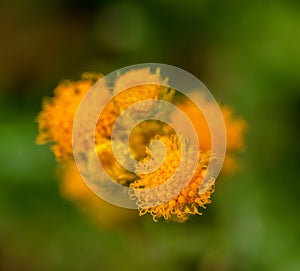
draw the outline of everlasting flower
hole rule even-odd
[[[172,136],[170,137],[159,137],[158,139],[164,143],[167,149],[167,156],[163,164],[160,168],[149,174],[143,174],[141,168],[143,163],[137,165],[136,173],[141,178],[131,183],[130,187],[136,192],[131,198],[137,197],[137,203],[140,215],[143,215],[149,212],[153,217],[154,221],[163,216],[166,220],[171,218],[180,221],[185,221],[190,214],[201,214],[199,211],[199,207],[205,208],[205,205],[211,202],[210,197],[213,190],[214,180],[211,180],[206,192],[200,195],[198,191],[205,174],[210,158],[210,154],[209,152],[201,154],[200,159],[195,172],[187,186],[178,194],[173,193],[177,195],[164,204],[156,205],[155,202],[155,197],[162,197],[166,193],[176,191],[180,182],[187,177],[188,179],[191,177],[189,165],[194,163],[193,146],[186,146],[186,155],[184,156],[181,152],[180,142],[176,136]],[[179,174],[177,179],[172,182],[168,188],[170,191],[163,190],[160,194],[154,195],[153,207],[143,208],[149,199],[145,198],[143,193],[139,193],[139,188],[147,189],[155,187],[164,183],[170,179],[175,173],[178,168],[180,159],[185,159],[184,174]],[[149,161],[150,157],[148,155],[143,162]]]
[[[175,92],[167,87],[167,83],[168,79],[162,79],[160,75],[160,71],[158,68],[155,73],[152,73],[149,68],[142,68],[144,69],[131,70],[118,77],[115,82],[113,92],[115,94],[117,94],[114,99],[116,105],[120,110],[120,112],[132,105],[138,102],[145,100],[155,100],[159,99],[168,100],[172,100],[173,96]],[[151,103],[146,107],[144,103],[137,108],[136,113],[147,113],[152,112]]]
[[[237,168],[238,164],[234,156],[234,152],[242,150],[244,147],[244,135],[247,128],[247,122],[241,118],[234,116],[233,111],[227,106],[220,105],[221,112],[223,116],[224,122],[226,129],[226,140],[227,138],[226,149],[227,151],[222,171],[224,173],[230,173],[234,172]],[[197,134],[199,140],[199,144],[202,151],[207,151],[211,149],[211,136],[208,124],[203,114],[195,104],[189,100],[185,99],[185,100],[179,102],[178,107],[186,114],[193,125]],[[178,126],[182,126],[182,121],[179,115],[175,111],[171,116],[172,122]],[[206,106],[208,110],[215,105],[207,101]],[[192,131],[188,131],[186,127],[184,127],[185,135],[187,138]]]
[[[37,144],[53,143],[52,150],[58,160],[66,159],[72,157],[72,131],[75,114],[81,101],[87,92],[102,75],[94,73],[84,73],[82,76],[82,80],[74,82],[70,81],[63,81],[54,91],[55,96],[52,98],[45,99],[43,103],[43,109],[37,119],[39,127],[39,135],[37,139]],[[96,141],[101,138],[110,136],[112,125],[118,113],[111,103],[109,103],[100,116],[96,129]],[[108,97],[108,90],[103,88],[103,100],[105,101]]]
[[[159,95],[161,78],[160,79],[159,71],[153,75],[149,69],[141,69],[139,70],[131,70],[120,76],[116,79],[114,87],[114,94],[118,94],[115,98],[116,105],[119,107],[121,112],[128,107],[133,104],[142,100],[148,99],[152,99],[157,100]],[[140,112],[148,112],[152,108],[145,108],[141,106],[139,109]],[[136,85],[138,86],[131,86]]]
[[[150,69],[139,69],[130,71],[118,76],[111,91],[105,85],[101,90],[101,102],[106,105],[98,119],[95,129],[95,150],[105,171],[118,183],[130,187],[134,193],[129,195],[131,199],[136,200],[140,215],[151,214],[155,222],[160,218],[184,221],[192,214],[201,214],[201,209],[211,202],[210,197],[214,190],[215,179],[210,179],[206,186],[206,192],[199,193],[199,188],[207,171],[208,162],[214,157],[211,151],[211,138],[209,128],[201,111],[190,101],[180,98],[177,105],[187,116],[192,122],[200,141],[201,152],[195,149],[194,142],[185,140],[182,147],[178,137],[170,126],[163,122],[155,120],[155,113],[164,114],[170,117],[170,123],[179,127],[183,124],[176,112],[170,113],[161,108],[154,110],[153,104],[143,105],[130,109],[126,123],[121,123],[121,131],[134,121],[135,114],[152,114],[149,120],[139,123],[133,130],[129,138],[129,150],[125,153],[123,162],[126,163],[130,154],[138,161],[134,172],[130,172],[123,168],[116,159],[112,147],[112,129],[118,116],[126,109],[140,101],[149,100],[159,100],[172,101],[176,95],[175,91],[167,86],[167,79],[162,78],[158,69],[154,74]],[[77,202],[101,225],[110,225],[111,221],[121,223],[130,220],[123,218],[128,215],[132,220],[132,212],[123,210],[105,203],[92,194],[82,180],[77,170],[73,159],[72,142],[72,131],[75,115],[80,103],[89,90],[97,80],[103,76],[95,73],[84,73],[80,81],[65,81],[58,85],[53,98],[49,98],[43,102],[43,108],[37,119],[39,127],[39,135],[37,139],[38,144],[52,143],[52,150],[59,161],[63,161],[64,171],[61,184],[63,194],[68,198]],[[229,172],[235,169],[236,163],[232,152],[242,149],[244,145],[243,138],[246,127],[246,122],[240,118],[236,118],[228,107],[221,106],[227,133],[227,150],[230,154],[226,156],[223,172]],[[159,153],[151,157],[148,147],[151,142],[157,139],[165,144],[167,151],[166,158],[160,167],[156,167],[158,163]],[[87,162],[89,172],[97,185],[103,178],[103,172],[96,171],[99,167]],[[146,197],[144,191],[158,187],[165,187],[150,197]],[[79,134],[85,140],[85,123],[89,123],[90,116],[84,116],[84,121]],[[122,139],[125,135],[121,132],[116,139],[116,148],[123,150]],[[163,185],[173,176],[173,181],[167,188]],[[91,112],[98,112],[98,108],[91,104]],[[184,180],[189,180],[186,186],[180,190],[181,185]],[[184,171],[178,167],[182,160],[184,165]],[[85,158],[89,161],[91,153],[87,152]],[[189,131],[185,131],[184,137],[189,137]],[[192,165],[196,161],[195,171],[192,170]],[[145,165],[147,165],[149,172],[145,173]],[[110,101],[111,94],[116,95]],[[168,199],[161,203],[162,198]],[[213,105],[207,103],[208,108]],[[149,208],[149,201],[153,204]]]

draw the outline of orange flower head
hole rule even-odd
[[[71,81],[64,81],[58,85],[54,92],[55,93],[54,97],[45,99],[43,103],[43,108],[37,118],[39,131],[37,139],[37,144],[44,144],[49,142],[53,143],[52,150],[58,160],[68,159],[72,157],[72,132],[75,115],[80,103],[88,91],[98,79],[102,78],[102,74],[90,73],[84,73],[81,80],[73,82]],[[102,138],[108,137],[111,132],[112,123],[114,122],[117,115],[117,110],[113,105],[113,103],[108,103],[99,118],[96,129],[96,142]],[[109,93],[108,89],[102,89],[104,102],[109,97]],[[84,135],[84,127],[82,127],[83,133]],[[88,122],[88,116],[86,116]]]
[[[247,128],[247,124],[245,120],[234,115],[232,110],[227,106],[220,105],[220,107],[223,117],[226,130],[226,140],[227,138],[226,147],[227,151],[222,172],[225,173],[230,173],[234,172],[238,168],[238,164],[234,156],[233,152],[237,151],[241,151],[244,147],[244,135]],[[192,123],[198,137],[200,147],[202,151],[206,151],[211,150],[211,135],[209,127],[205,117],[201,110],[189,99],[185,99],[185,100],[178,103],[178,107],[184,112]],[[182,121],[175,111],[171,116],[172,121],[180,127]],[[209,111],[214,105],[214,104],[207,101],[206,106]],[[191,131],[187,131],[185,128],[185,135],[188,136]]]
[[[166,96],[165,92],[168,91],[166,86],[168,79],[162,79],[160,75],[160,71],[158,68],[155,73],[152,73],[149,68],[144,68],[138,69],[131,70],[118,77],[115,82],[113,94],[117,94],[114,99],[121,112],[128,107],[140,101],[147,100],[156,100],[163,95]],[[137,112],[148,112],[151,108],[151,103],[147,108],[144,104],[137,108]],[[172,98],[173,92],[171,92],[168,98]]]
[[[79,144],[83,149],[83,159],[86,164],[88,174],[99,184],[107,174],[118,183],[130,187],[132,193],[128,196],[136,202],[140,215],[151,214],[155,222],[161,218],[184,222],[192,214],[201,214],[201,209],[211,202],[210,198],[214,190],[215,179],[211,178],[205,186],[205,190],[199,191],[207,171],[208,164],[215,157],[211,150],[211,135],[208,124],[202,112],[191,100],[183,98],[167,85],[168,78],[162,79],[159,68],[154,73],[148,68],[131,70],[117,77],[111,94],[106,84],[101,90],[101,103],[106,104],[98,119],[95,129],[94,141],[96,153],[106,173],[97,171],[100,167],[93,165],[95,158],[91,150],[86,150],[89,131],[91,115],[84,115],[81,129],[78,133]],[[52,150],[58,160],[65,160],[64,173],[62,179],[62,191],[65,196],[77,202],[101,224],[110,225],[110,220],[122,224],[123,214],[131,216],[132,212],[128,211],[123,211],[106,203],[93,195],[83,182],[77,170],[73,159],[72,140],[72,132],[75,116],[80,103],[97,80],[101,79],[102,75],[94,73],[84,73],[79,81],[64,81],[57,86],[54,97],[44,100],[42,110],[37,118],[39,130],[37,141],[38,144],[52,143]],[[241,150],[244,146],[244,135],[247,125],[244,120],[235,116],[229,107],[220,106],[226,128],[227,138],[227,153],[222,171],[226,173],[234,171],[238,165],[232,152]],[[185,113],[195,129],[198,136],[201,150],[197,150],[193,141],[189,137],[190,133],[176,112],[170,112],[161,107],[153,110],[156,100],[175,101],[181,110]],[[116,147],[122,154],[125,163],[132,163],[128,158],[130,154],[138,161],[134,172],[129,172],[122,167],[117,160],[112,149],[112,137],[116,142]],[[135,126],[129,138],[129,149],[124,147],[123,140],[129,127],[134,127],[137,114],[149,117],[147,121],[142,122]],[[113,126],[118,117],[129,107],[145,100],[153,100],[153,103],[141,103],[133,108],[129,109],[124,122],[120,122],[115,126],[118,132],[116,139],[112,133]],[[150,145],[156,140],[163,142],[166,148],[166,157],[159,152],[153,153]],[[171,127],[164,122],[155,120],[155,114],[161,114],[170,120]],[[89,114],[96,114],[100,108],[93,104],[88,108]],[[182,128],[184,134],[180,136],[175,135],[171,126]],[[157,193],[148,194],[145,190],[156,188]],[[215,105],[207,101],[207,109]],[[110,100],[112,93],[115,97]],[[183,137],[188,139],[182,141]]]
[[[148,174],[144,174],[142,169],[143,163],[137,164],[136,174],[141,178],[131,183],[130,187],[134,190],[134,194],[130,196],[134,199],[137,198],[137,203],[140,215],[144,215],[149,212],[153,217],[154,221],[163,216],[165,220],[172,219],[179,221],[185,221],[190,214],[201,214],[199,211],[199,207],[205,208],[205,205],[211,202],[210,197],[213,192],[214,179],[213,181],[212,179],[205,193],[199,194],[199,188],[206,173],[206,169],[211,156],[209,152],[204,153],[200,155],[200,159],[195,172],[194,175],[190,175],[190,168],[194,161],[194,154],[195,150],[192,145],[187,144],[184,149],[187,150],[185,154],[181,154],[180,142],[177,136],[172,136],[169,137],[165,136],[156,138],[165,144],[167,151],[167,155],[162,165],[156,170]],[[178,168],[181,159],[183,159],[185,164],[184,166],[185,170],[174,179],[167,188],[160,191],[150,199],[145,197],[142,190],[140,193],[139,189],[144,189],[153,188],[163,184],[173,176]],[[190,180],[186,187],[178,193],[178,188],[180,184],[186,178],[190,178]],[[162,204],[156,205],[155,201],[159,202],[162,197],[168,197],[175,194],[173,198]],[[149,203],[146,201],[151,201],[153,207],[144,207]],[[143,162],[148,162],[151,156],[147,156]]]

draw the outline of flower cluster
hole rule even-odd
[[[101,98],[106,105],[99,116],[95,130],[95,149],[106,172],[118,183],[130,187],[134,194],[127,195],[130,199],[135,200],[140,215],[151,214],[155,222],[162,217],[167,220],[185,221],[190,215],[201,214],[200,209],[211,202],[210,197],[214,190],[214,179],[210,180],[205,192],[199,194],[199,189],[207,170],[208,163],[212,159],[210,133],[205,119],[196,107],[187,99],[183,98],[175,101],[176,91],[167,86],[167,79],[161,78],[159,69],[153,73],[148,69],[131,70],[119,76],[112,87],[102,87],[101,92]],[[91,212],[93,217],[95,213],[115,213],[116,207],[112,208],[100,203],[98,208],[94,202],[98,200],[88,192],[76,170],[72,150],[72,131],[75,115],[81,101],[93,85],[104,76],[94,73],[84,73],[80,81],[64,81],[55,89],[53,98],[44,99],[42,110],[37,119],[39,130],[37,141],[38,144],[52,143],[52,150],[57,160],[65,164],[62,185],[63,194],[86,207],[84,209],[102,209],[96,212]],[[133,172],[129,172],[120,165],[114,156],[111,144],[112,129],[117,118],[123,111],[138,102],[149,99],[172,101],[185,112],[194,125],[200,141],[201,151],[195,149],[194,142],[185,139],[182,147],[179,138],[168,124],[152,119],[140,123],[133,129],[129,139],[129,149],[133,157],[138,161]],[[240,150],[243,146],[243,136],[246,126],[245,121],[234,117],[232,111],[227,107],[221,107],[226,126],[228,151]],[[155,168],[155,159],[151,155],[148,147],[155,140],[159,140],[165,144],[167,154],[160,168]],[[145,197],[142,191],[161,186],[173,177],[175,176],[170,186],[151,198],[152,206],[148,206],[149,198]],[[133,108],[135,114],[147,114],[151,109],[151,103],[147,106],[138,106]],[[226,171],[230,172],[235,161],[232,157],[224,162]],[[180,120],[175,112],[170,114],[170,121],[180,126]],[[194,159],[196,153],[200,157],[193,173],[189,168]],[[178,191],[179,186],[185,179],[189,179],[187,185]],[[163,203],[159,199],[170,194],[174,195]],[[142,170],[145,164],[150,165],[150,172],[146,173]],[[177,170],[183,157],[184,171]],[[99,220],[113,219],[114,215],[106,215]],[[94,175],[101,179],[100,173]],[[86,123],[90,119],[87,115]]]

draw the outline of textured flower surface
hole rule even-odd
[[[243,149],[245,144],[244,141],[244,136],[247,129],[247,124],[245,120],[241,118],[234,115],[232,110],[227,106],[220,105],[220,107],[224,121],[226,129],[226,151],[227,151],[222,171],[223,173],[227,174],[235,172],[239,166],[237,161],[235,157],[235,152],[239,151]],[[187,115],[189,119],[192,123],[198,137],[200,147],[202,151],[206,151],[211,149],[211,136],[209,127],[207,122],[202,111],[191,101],[187,99],[183,99],[178,103],[178,107]],[[183,121],[177,113],[176,110],[171,116],[172,122],[178,126],[182,126]],[[213,104],[205,100],[205,105],[208,112],[213,106]],[[185,134],[187,137],[192,133],[184,126]]]
[[[190,214],[201,214],[199,211],[199,207],[205,207],[205,205],[211,202],[210,198],[214,185],[214,180],[211,180],[206,192],[200,195],[198,191],[206,171],[211,156],[209,152],[200,154],[200,160],[191,179],[185,188],[177,194],[179,185],[184,179],[190,179],[190,175],[192,170],[189,166],[194,164],[194,157],[193,153],[195,151],[192,145],[187,144],[184,148],[185,154],[182,153],[180,143],[177,136],[173,135],[169,137],[161,137],[157,138],[165,144],[167,151],[166,159],[160,168],[149,174],[143,174],[143,163],[137,164],[136,173],[140,178],[132,183],[130,187],[134,189],[135,193],[132,197],[137,197],[137,203],[139,207],[140,216],[149,213],[153,216],[154,221],[163,216],[166,220],[171,218],[178,221],[185,221]],[[184,171],[177,175],[167,188],[154,195],[155,197],[150,200],[153,201],[154,206],[146,209],[144,206],[148,199],[144,197],[143,193],[138,193],[140,188],[146,189],[156,187],[168,181],[175,173],[179,166],[180,160],[184,160]],[[160,197],[164,197],[166,193],[175,194],[177,195],[163,204],[157,205],[155,202],[155,198],[160,199]],[[150,157],[149,155],[143,162],[149,161]]]
[[[158,69],[156,73],[152,74],[149,69],[143,68],[145,69],[133,70],[129,71],[123,75],[120,75],[116,80],[114,87],[114,94],[120,94],[115,96],[115,100],[116,104],[120,109],[122,111],[131,105],[142,100],[148,99],[152,99],[157,100],[160,93],[162,80]],[[149,108],[139,107],[140,111],[149,111]]]
[[[84,73],[82,76],[82,80],[73,82],[67,80],[60,83],[54,92],[55,96],[52,98],[45,99],[43,103],[43,109],[37,118],[39,129],[39,135],[37,138],[37,143],[42,144],[50,142],[53,143],[52,150],[58,160],[61,160],[71,158],[73,154],[72,147],[72,131],[75,115],[79,105],[83,98],[91,87],[95,84],[96,81],[103,77],[101,74],[91,73]],[[111,129],[117,115],[117,109],[113,107],[113,103],[108,103],[99,119],[96,129],[96,141],[109,136],[111,132]],[[108,90],[103,88],[103,96],[102,94],[103,101],[106,101],[108,94]]]
[[[201,214],[201,209],[211,202],[211,195],[214,190],[215,180],[211,178],[205,186],[206,190],[199,193],[199,188],[207,172],[208,163],[215,157],[211,152],[211,134],[205,118],[200,110],[190,101],[183,98],[176,99],[175,103],[187,116],[193,124],[199,139],[201,150],[197,150],[193,141],[189,139],[189,130],[185,131],[183,145],[173,128],[166,123],[151,118],[136,125],[130,135],[125,157],[125,164],[131,154],[136,160],[135,170],[131,172],[123,168],[116,158],[111,144],[112,134],[112,129],[118,116],[129,107],[140,101],[149,100],[163,100],[171,102],[176,97],[176,91],[167,86],[167,79],[162,78],[159,69],[152,73],[149,68],[131,70],[118,75],[113,86],[108,88],[105,83],[101,89],[101,102],[105,106],[98,119],[95,129],[95,150],[102,165],[107,174],[115,181],[120,184],[131,188],[128,198],[135,200],[140,215],[151,214],[155,222],[161,218],[184,222],[190,215]],[[119,210],[121,220],[128,214],[131,218],[132,212],[124,212],[117,207],[113,207],[94,196],[83,182],[75,166],[72,148],[72,129],[79,104],[96,81],[103,78],[101,74],[91,73],[84,73],[80,81],[64,81],[55,89],[53,98],[44,99],[43,108],[38,117],[39,134],[37,140],[38,144],[52,143],[52,150],[56,157],[63,165],[63,170],[61,187],[65,196],[79,203],[85,209],[91,209],[87,212],[102,224],[109,224],[110,219],[116,221],[114,214]],[[244,145],[243,138],[246,127],[246,122],[240,118],[236,118],[230,108],[222,106],[221,109],[226,126],[227,136],[227,155],[225,162],[224,173],[234,171],[237,163],[230,152],[242,149]],[[124,125],[120,131],[134,120],[135,113],[147,115],[150,111],[154,117],[151,102],[146,107],[142,105],[130,110],[125,122],[117,125]],[[149,145],[156,140],[163,142],[166,149],[166,156],[161,165],[157,162],[160,154],[150,156]],[[166,114],[171,123],[181,127],[183,122],[175,112],[166,112],[160,107],[156,114]],[[90,162],[89,171],[95,184],[100,183],[103,178],[103,172],[95,171],[96,167]],[[90,116],[86,115],[84,120],[81,133],[85,141],[85,124],[89,123]],[[150,197],[143,192],[156,187],[163,187]],[[116,143],[117,149],[125,147],[121,140],[124,135],[120,133]],[[97,112],[98,108],[91,106],[91,112]],[[90,153],[85,153],[85,159],[89,159]],[[169,186],[163,186],[172,178]],[[184,170],[178,166],[183,162]],[[145,165],[147,165],[149,172],[145,172]],[[213,105],[207,102],[207,108]],[[113,94],[113,99],[109,99]]]

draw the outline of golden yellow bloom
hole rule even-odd
[[[145,198],[143,193],[139,193],[138,189],[142,188],[144,189],[153,188],[163,184],[173,176],[178,168],[180,159],[183,159],[183,155],[181,151],[180,143],[177,136],[165,137],[167,136],[157,138],[165,144],[167,151],[167,156],[162,166],[153,172],[148,174],[143,174],[137,165],[136,173],[141,178],[131,183],[130,187],[134,190],[135,194],[130,196],[133,198],[137,196],[137,203],[140,215],[143,215],[149,213],[153,216],[153,220],[157,221],[158,218],[163,217],[166,219],[172,219],[180,221],[185,221],[190,214],[201,214],[199,211],[199,207],[205,208],[205,205],[211,202],[210,197],[213,190],[214,181],[212,180],[206,192],[200,195],[198,191],[205,174],[210,158],[210,153],[208,152],[201,154],[200,159],[195,172],[187,186],[178,194],[177,192],[178,184],[183,181],[185,176],[179,175],[181,179],[174,180],[167,189],[168,191],[164,190],[160,193],[154,196],[151,200],[155,206],[155,197],[159,200],[162,197],[167,193],[172,193],[176,190],[175,197],[163,204],[148,208],[143,208],[149,199]],[[185,157],[185,170],[189,175],[189,164],[194,162],[193,146],[186,146],[187,150],[187,154]],[[144,162],[149,161],[150,157],[149,156],[144,159]]]
[[[43,108],[37,119],[39,128],[39,133],[37,140],[37,144],[53,143],[52,150],[58,160],[66,159],[72,157],[72,129],[75,115],[79,105],[85,95],[97,80],[103,77],[101,74],[91,73],[84,73],[81,80],[75,82],[66,80],[59,84],[54,92],[55,96],[52,98],[48,98],[43,101]],[[103,138],[110,138],[112,131],[113,124],[122,111],[131,105],[139,101],[149,99],[156,99],[161,95],[166,99],[171,99],[175,92],[159,85],[152,85],[159,82],[163,82],[158,71],[154,74],[150,73],[149,69],[131,70],[120,77],[116,80],[114,90],[115,94],[135,78],[140,78],[139,80],[149,77],[148,81],[151,85],[144,85],[131,88],[119,93],[112,101],[107,101],[110,97],[108,89],[100,89],[103,93],[102,97],[104,102],[108,102],[100,115],[96,126],[95,143],[101,142]],[[147,112],[150,108],[140,107],[141,111]],[[82,127],[83,132],[84,134],[84,127]],[[89,121],[87,115],[87,122]]]
[[[118,77],[115,82],[113,93],[117,94],[114,99],[116,106],[120,109],[120,113],[121,112],[128,107],[140,101],[151,99],[156,101],[158,98],[166,100],[171,100],[174,94],[174,91],[170,90],[166,86],[168,79],[162,79],[160,75],[160,71],[158,68],[155,73],[151,73],[150,68],[144,68],[142,69],[137,69],[131,70]],[[144,104],[137,108],[136,108],[139,113],[143,112],[147,112],[151,111],[151,103],[146,108],[145,104]]]
[[[169,125],[151,118],[141,123],[134,128],[129,138],[129,151],[138,162],[134,173],[124,169],[117,161],[113,153],[111,141],[113,125],[119,115],[130,106],[144,100],[158,100],[173,101],[175,92],[166,85],[168,80],[162,78],[158,69],[154,74],[148,69],[139,69],[129,71],[117,78],[112,91],[116,96],[109,101],[111,95],[108,88],[101,89],[103,103],[107,103],[98,120],[95,131],[95,147],[100,161],[107,173],[117,182],[133,189],[135,195],[129,195],[132,200],[135,196],[140,216],[150,212],[155,222],[160,218],[184,221],[192,214],[201,214],[200,209],[211,202],[210,197],[214,190],[214,179],[207,184],[205,193],[199,194],[199,188],[206,173],[208,164],[211,158],[211,137],[208,125],[202,113],[193,102],[182,100],[177,104],[186,114],[195,127],[199,140],[201,149],[200,158],[193,176],[190,169],[191,164],[195,161],[195,153],[200,151],[194,149],[193,142],[187,143],[181,148],[179,139]],[[62,191],[65,196],[77,202],[101,225],[110,225],[110,223],[127,223],[129,219],[123,218],[127,216],[132,220],[132,211],[126,211],[108,204],[96,197],[87,187],[78,173],[73,159],[72,142],[72,131],[75,115],[80,103],[88,91],[102,75],[94,73],[84,73],[80,81],[63,81],[55,90],[55,96],[44,101],[42,112],[38,115],[39,135],[36,141],[41,144],[51,142],[54,154],[58,160],[64,160],[64,172],[62,176]],[[227,173],[234,170],[238,164],[231,152],[242,149],[244,145],[243,139],[246,128],[246,122],[240,118],[236,118],[228,107],[221,106],[227,133],[227,150],[231,153],[226,155],[223,172]],[[148,147],[153,139],[159,139],[166,145],[167,155],[161,167],[147,174],[142,170],[144,162],[152,161]],[[161,190],[150,199],[145,197],[143,191],[163,185],[177,172],[180,161],[184,161],[185,169],[175,179],[165,191]],[[135,121],[134,114],[144,114],[153,113],[151,103],[146,107],[142,105],[129,112],[128,117],[120,130]],[[103,172],[96,172],[98,167],[87,162],[88,172],[96,183],[104,178]],[[170,123],[178,126],[183,125],[175,112],[171,117]],[[177,190],[185,179],[190,180],[181,192]],[[116,146],[122,148],[124,143],[118,141],[125,135],[120,133]],[[160,197],[167,197],[168,199],[165,203],[161,204]],[[161,108],[156,112],[163,114],[169,114]],[[96,106],[91,105],[93,112],[98,112]],[[89,123],[89,116],[85,116],[84,123]],[[84,142],[85,127],[81,126]],[[91,153],[85,153],[87,159],[91,158]],[[153,203],[152,207],[148,207],[149,200]],[[189,137],[189,130],[184,136]],[[169,199],[170,193],[175,196]],[[208,103],[208,107],[214,105]]]
[[[244,147],[244,135],[246,131],[247,127],[246,121],[241,118],[234,116],[233,111],[227,106],[219,105],[223,116],[226,130],[226,140],[227,138],[226,147],[227,152],[222,170],[223,173],[230,173],[234,172],[238,168],[238,164],[234,156],[233,152],[242,150]],[[198,137],[200,147],[202,151],[207,151],[211,149],[211,136],[208,124],[203,114],[195,104],[189,100],[185,100],[177,105],[187,116],[192,123],[194,127]],[[176,112],[171,116],[173,122],[180,127],[182,122]],[[208,109],[214,106],[213,103],[206,102],[208,103],[206,105]],[[185,135],[188,136],[190,132],[185,129]]]
[[[122,111],[131,105],[142,100],[149,99],[157,99],[160,91],[160,86],[161,80],[159,70],[154,74],[150,73],[150,69],[144,68],[145,69],[131,70],[120,76],[116,79],[114,87],[114,94],[119,94],[115,97],[115,101],[121,112]],[[140,110],[146,112],[150,109],[141,107]],[[137,85],[139,86],[132,86]]]
[[[73,82],[71,81],[64,81],[58,85],[54,92],[55,96],[52,98],[45,99],[43,103],[43,108],[37,119],[39,128],[39,134],[37,138],[37,144],[53,143],[52,150],[58,160],[60,160],[72,157],[72,129],[75,115],[79,105],[87,92],[102,75],[94,73],[84,73],[81,80]],[[118,114],[118,112],[111,101],[105,108],[99,118],[96,129],[96,142],[103,138],[110,136],[113,122]],[[108,90],[103,89],[103,100],[108,99]]]

